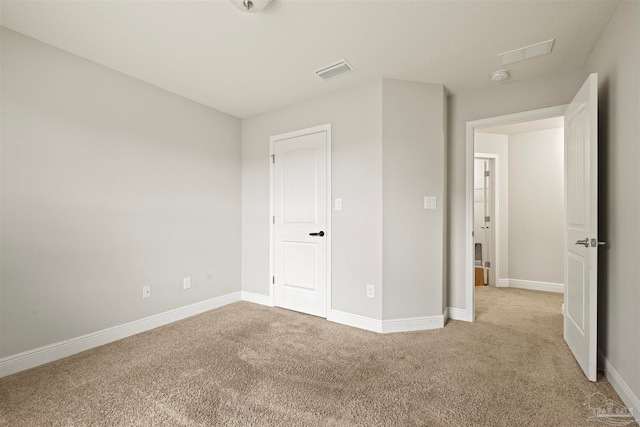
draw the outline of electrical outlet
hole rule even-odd
[[[184,278],[183,279],[183,289],[188,289],[192,286],[191,285],[190,277],[186,277]]]
[[[151,297],[151,287],[149,286],[144,286],[143,289],[142,297],[144,298],[148,298]]]
[[[366,288],[366,296],[369,298],[374,298],[375,296],[374,286],[372,285],[367,285]]]

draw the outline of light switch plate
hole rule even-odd
[[[337,212],[338,211],[342,210],[342,199],[340,198],[336,198],[334,202],[334,208]]]
[[[433,210],[437,208],[437,200],[435,196],[425,196],[424,199],[424,209],[429,209]]]

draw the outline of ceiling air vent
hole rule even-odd
[[[326,80],[339,75],[347,73],[353,70],[353,66],[343,59],[334,63],[323,67],[315,71],[316,75],[317,75],[324,80]]]
[[[554,39],[551,39],[546,41],[510,51],[499,54],[500,61],[501,65],[505,65],[550,53],[553,47]]]

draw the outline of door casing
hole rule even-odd
[[[270,155],[269,160],[270,178],[269,182],[270,196],[270,210],[269,217],[270,231],[269,254],[269,297],[270,305],[274,307],[274,285],[273,280],[275,268],[274,269],[275,256],[274,252],[275,238],[275,227],[272,219],[275,213],[274,206],[274,165],[272,161],[274,153],[275,142],[279,141],[316,133],[326,132],[326,178],[327,218],[326,233],[325,237],[327,240],[326,269],[326,316],[327,320],[331,320],[332,299],[331,284],[331,266],[332,256],[331,252],[332,232],[332,224],[331,215],[332,211],[331,174],[331,123],[321,125],[276,135],[270,137]]]

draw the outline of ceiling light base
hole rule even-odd
[[[236,7],[244,12],[251,13],[256,13],[261,11],[265,9],[273,0],[230,0]]]

